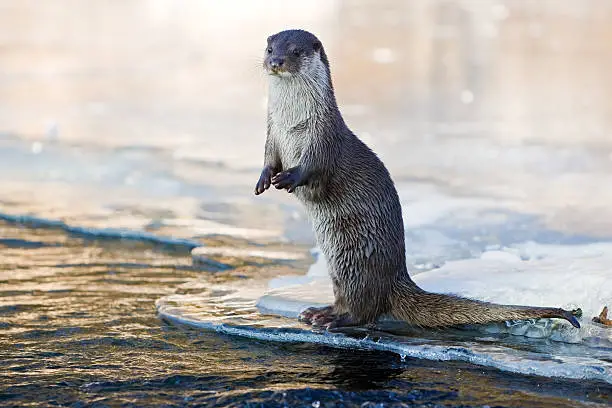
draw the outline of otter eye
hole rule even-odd
[[[292,51],[294,52],[292,52],[294,56],[299,57],[301,54],[300,50],[296,49],[294,50]]]
[[[268,54],[272,53],[273,50],[272,47],[268,47],[267,50],[267,52]]]

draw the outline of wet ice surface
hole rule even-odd
[[[309,327],[296,322],[297,315],[306,307],[327,305],[333,302],[333,295],[324,260],[321,255],[305,276],[276,278],[265,285],[249,284],[247,288],[219,289],[224,295],[210,298],[211,288],[203,295],[175,295],[158,300],[157,306],[161,316],[174,322],[210,330],[264,340],[287,342],[310,342],[349,348],[387,350],[405,356],[438,360],[460,360],[518,373],[577,379],[601,380],[612,384],[612,330],[590,321],[592,317],[598,315],[603,306],[612,303],[612,277],[608,269],[611,262],[612,244],[570,245],[540,245],[528,243],[503,251],[486,251],[478,258],[449,261],[442,267],[415,275],[414,281],[424,289],[435,292],[450,293],[487,301],[510,304],[561,307],[570,310],[580,307],[584,314],[580,329],[573,328],[567,321],[548,319],[504,323],[472,327],[472,339],[468,333],[462,341],[429,340],[427,331],[414,334],[414,329],[405,328],[407,335],[384,333],[390,329],[382,323],[382,333],[357,332],[356,338],[341,335],[315,334]],[[222,304],[231,309],[221,316],[211,315],[212,304]],[[257,312],[267,315],[287,318],[265,320]],[[534,339],[530,343],[516,337]]]

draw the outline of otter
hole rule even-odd
[[[389,172],[377,155],[349,129],[338,108],[331,78],[329,61],[321,42],[314,34],[303,30],[291,29],[274,34],[267,39],[263,68],[269,79],[267,126],[263,169],[255,188],[255,194],[260,195],[272,186],[294,194],[303,205],[312,224],[316,240],[326,260],[333,286],[334,305],[321,308],[309,308],[301,312],[298,320],[327,329],[348,326],[372,326],[383,315],[417,326],[428,328],[541,318],[564,318],[575,327],[581,327],[572,313],[561,308],[502,305],[445,294],[430,293],[417,286],[409,276],[405,255],[404,225],[399,197]]]

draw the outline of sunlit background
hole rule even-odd
[[[241,227],[269,228],[263,210],[272,200],[294,205],[294,201],[271,193],[255,201],[250,194],[261,164],[265,134],[266,79],[260,69],[266,36],[283,29],[301,27],[318,34],[328,51],[338,100],[348,125],[382,157],[396,181],[419,180],[454,195],[485,196],[501,200],[513,210],[536,214],[554,229],[607,236],[612,232],[612,190],[607,188],[612,167],[612,104],[610,77],[612,70],[612,5],[604,1],[543,0],[487,1],[223,1],[22,1],[0,1],[0,155],[3,208],[10,213],[28,213],[90,223],[89,215],[116,208],[103,222],[127,227],[140,225],[117,209],[130,205],[166,214],[165,218],[208,218],[202,205],[229,204],[231,223]]]
[[[247,315],[255,327],[266,328],[273,322],[249,305],[230,303],[224,295],[239,286],[255,297],[280,275],[303,276],[313,261],[307,250],[316,247],[308,220],[295,197],[273,189],[258,197],[252,193],[263,163],[267,84],[261,65],[267,36],[287,28],[302,28],[317,34],[327,51],[339,106],[348,126],[379,154],[392,173],[403,204],[409,268],[424,275],[450,261],[458,282],[469,268],[476,283],[485,275],[489,286],[480,294],[572,307],[577,295],[591,318],[612,298],[610,282],[612,223],[612,2],[604,0],[298,0],[0,0],[0,353],[0,399],[19,405],[123,402],[151,406],[195,402],[211,405],[256,399],[316,407],[343,398],[357,406],[368,401],[389,401],[391,391],[400,400],[436,404],[516,406],[579,406],[583,402],[607,404],[612,393],[611,338],[600,334],[589,346],[486,337],[475,340],[434,333],[424,341],[481,354],[486,369],[459,360],[440,363],[383,354],[340,351],[313,345],[292,346],[176,329],[156,316],[155,302],[164,296],[197,293],[198,316],[218,322]],[[484,252],[508,249],[501,260],[537,260],[511,265],[493,263]],[[543,364],[546,381],[507,373],[530,372],[531,364]],[[563,383],[554,373],[581,375],[583,367],[590,381]],[[458,289],[455,280],[443,278],[450,292]]]

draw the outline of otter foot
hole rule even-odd
[[[358,324],[348,313],[338,314],[336,312],[332,306],[318,308],[316,307],[312,307],[305,310],[299,315],[298,320],[311,325],[314,327],[329,329],[352,326],[357,326]]]
[[[347,314],[338,315],[330,321],[325,322],[322,326],[329,330],[345,327],[360,326],[360,324],[355,320],[347,313]],[[367,327],[371,328],[373,325],[368,323]],[[318,326],[318,321],[317,324]]]
[[[333,306],[328,306],[324,307],[312,307],[308,308],[301,312],[297,319],[300,321],[309,324],[313,324],[314,320],[319,319],[327,315],[335,315],[334,311]]]

